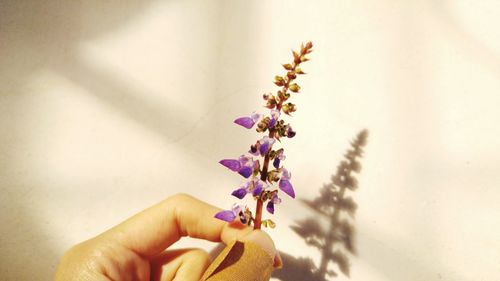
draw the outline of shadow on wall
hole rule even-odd
[[[66,1],[56,0],[26,1],[9,0],[0,2],[0,107],[4,109],[1,113],[0,127],[4,133],[0,136],[0,185],[2,192],[0,199],[0,231],[2,239],[0,263],[0,275],[2,280],[51,280],[61,252],[57,239],[65,239],[52,231],[51,218],[41,216],[40,203],[55,195],[40,189],[41,183],[48,179],[34,179],[31,163],[36,153],[30,145],[33,140],[32,133],[41,125],[25,103],[25,86],[37,72],[47,70],[69,69],[74,65],[77,71],[83,67],[75,65],[76,45],[83,40],[104,35],[129,21],[139,14],[151,2],[135,0],[115,1]],[[93,84],[103,84],[107,82],[104,77]],[[72,75],[73,73],[59,73]],[[92,74],[90,69],[87,74]]]
[[[42,152],[36,151],[32,144],[39,141],[35,136],[39,129],[47,125],[38,120],[29,104],[38,93],[26,86],[43,71],[52,72],[84,90],[115,112],[135,122],[169,142],[175,142],[191,132],[196,120],[168,101],[160,104],[145,99],[150,90],[132,83],[125,77],[102,64],[94,64],[81,54],[79,47],[84,42],[107,37],[141,17],[156,3],[181,3],[174,0],[163,2],[152,0],[65,1],[61,0],[0,0],[0,126],[4,133],[0,135],[0,185],[3,191],[0,197],[0,210],[5,216],[0,217],[0,231],[2,240],[10,242],[0,245],[0,276],[7,280],[29,280],[35,272],[39,280],[50,280],[62,250],[58,248],[65,237],[54,238],[51,217],[40,218],[44,204],[50,203],[59,206],[57,200],[65,199],[74,203],[74,194],[69,183],[33,174],[33,167],[42,167],[47,160]],[[181,45],[179,49],[192,44],[196,34],[186,34],[188,40],[181,41],[173,35],[178,31],[176,25],[158,27],[166,32],[165,43]],[[231,26],[232,17],[225,16],[226,6],[222,1],[210,5],[211,9],[206,14],[222,22],[221,26]],[[247,16],[235,17],[239,33],[254,30],[254,25]],[[223,42],[226,30],[213,27],[213,45]],[[245,16],[249,11],[249,5],[235,6],[235,11]],[[193,22],[190,26],[201,32],[206,30],[206,23]],[[211,118],[199,116],[206,128],[215,127]],[[244,41],[238,41],[238,50],[252,48]],[[181,82],[192,83],[192,76],[186,75]],[[175,148],[191,151],[184,142]],[[185,94],[177,89],[171,96]],[[44,174],[43,169],[36,174]],[[90,206],[82,206],[83,211]],[[220,22],[214,21],[214,27]],[[59,189],[64,190],[58,195]],[[64,208],[60,207],[63,214]]]
[[[5,1],[0,4],[0,37],[3,41],[0,45],[0,64],[6,68],[0,76],[0,95],[11,95],[18,94],[31,77],[41,70],[53,71],[80,86],[125,116],[139,123],[150,130],[164,135],[169,139],[174,139],[183,132],[182,125],[175,122],[182,112],[166,103],[156,104],[143,98],[148,90],[134,88],[127,80],[110,70],[91,64],[78,53],[78,43],[108,35],[138,16],[155,1],[126,0],[122,1],[68,1],[46,0],[44,1]]]
[[[315,212],[316,216],[299,221],[290,228],[304,239],[307,245],[317,248],[321,254],[321,259],[318,266],[308,257],[294,257],[286,253],[280,252],[283,259],[284,268],[274,272],[273,277],[285,281],[303,280],[318,281],[325,281],[327,277],[335,277],[339,273],[328,268],[330,263],[336,264],[338,268],[344,275],[349,276],[350,272],[349,255],[356,255],[354,241],[355,229],[352,223],[357,206],[352,197],[348,196],[345,192],[354,191],[358,188],[358,183],[353,174],[361,172],[361,165],[358,159],[362,156],[363,148],[366,144],[368,135],[368,130],[362,130],[351,143],[351,147],[344,155],[345,159],[341,161],[329,184],[325,184],[320,190],[320,195],[312,200],[303,200],[303,202]]]

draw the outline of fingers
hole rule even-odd
[[[158,204],[134,216],[128,220],[105,233],[105,236],[117,242],[139,254],[145,257],[152,257],[157,255],[169,246],[178,240],[183,236],[188,236],[217,242],[222,241],[227,243],[244,235],[251,232],[251,228],[238,223],[228,224],[213,217],[220,209],[187,195],[181,194],[169,198]]]
[[[205,251],[198,249],[182,249],[180,250],[175,250],[167,251],[154,258],[151,264],[151,280],[158,281],[199,281],[206,269],[210,263],[209,255]]]

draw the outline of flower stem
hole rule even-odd
[[[309,42],[305,46],[303,45],[301,46],[300,55],[293,51],[294,59],[291,69],[286,67],[287,71],[289,71],[283,78],[284,82],[282,90],[281,96],[278,95],[279,101],[276,106],[276,110],[281,113],[282,106],[284,101],[288,99],[287,95],[287,91],[289,90],[291,83],[296,77],[298,66],[303,62],[308,60],[304,56],[311,52],[312,44],[313,43]],[[257,199],[255,216],[254,221],[254,229],[261,229],[262,219],[262,211],[264,202],[270,198],[264,193],[260,193],[262,194]],[[263,167],[261,171],[261,180],[265,182],[268,180],[268,169],[270,158],[270,153],[272,150],[272,145],[271,145],[264,159]],[[274,138],[277,131],[273,128],[269,128],[269,138]],[[304,74],[301,70],[298,74]],[[292,75],[288,75],[291,71]],[[296,92],[297,90],[291,90]]]
[[[262,217],[262,211],[264,200],[261,195],[257,200],[256,207],[255,217],[254,222],[254,230],[261,229]],[[267,179],[268,169],[270,158],[269,154],[272,149],[272,145],[271,145],[268,152],[265,157],[263,167],[261,173],[261,180],[265,182]],[[291,79],[287,79],[287,81],[283,87],[283,91],[286,95]],[[285,100],[281,99],[280,100],[276,107],[278,111],[281,111],[281,108],[284,101]],[[270,128],[269,131],[269,138],[274,138],[276,131]]]

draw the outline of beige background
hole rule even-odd
[[[358,256],[352,259],[351,280],[498,280],[500,273],[500,125],[500,1],[386,1],[136,1],[32,1],[2,0],[0,6],[0,274],[2,280],[50,280],[62,252],[71,245],[99,233],[144,208],[178,192],[186,192],[225,208],[235,201],[227,194],[242,180],[216,164],[219,159],[238,156],[258,135],[232,125],[231,120],[261,107],[260,94],[275,89],[270,80],[290,58],[289,50],[310,39],[316,43],[312,61],[303,68],[310,74],[300,79],[303,93],[294,98],[299,109],[292,121],[299,135],[287,143],[288,152],[287,166],[292,170],[297,194],[302,198],[313,198],[322,184],[328,181],[350,140],[363,127],[371,133],[355,199],[360,206],[356,217]],[[317,253],[287,227],[296,219],[310,214],[299,202],[285,199],[274,217],[279,223],[277,229],[270,231],[280,249],[293,255],[319,258]],[[184,240],[179,246],[193,245],[211,249],[212,244]]]

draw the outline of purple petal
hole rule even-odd
[[[270,201],[267,204],[266,208],[269,213],[274,214],[274,203]]]
[[[232,209],[233,214],[235,214],[235,216],[241,212],[243,207],[241,205],[233,204]]]
[[[285,180],[289,180],[291,178],[291,174],[287,169],[283,168],[282,169],[281,179]]]
[[[267,153],[269,149],[269,143],[267,142],[263,142],[260,147],[259,150],[261,154],[262,155],[268,154]]]
[[[295,198],[295,193],[293,188],[291,184],[288,180],[282,179],[279,182],[279,188],[288,195],[292,197],[293,198]]]
[[[273,166],[277,169],[279,168],[280,163],[280,159],[277,157],[276,157],[273,162]]]
[[[278,119],[280,116],[280,111],[278,110],[271,110],[271,115],[273,119]]]
[[[248,191],[244,188],[239,188],[241,189],[234,190],[232,193],[232,195],[240,199],[242,199],[246,196],[247,192]]]
[[[233,222],[236,217],[236,215],[232,212],[234,211],[224,210],[222,211],[217,213],[214,217],[221,220],[228,222]]]
[[[272,118],[269,123],[268,127],[271,128],[273,128],[275,125],[277,120],[274,118]]]
[[[271,201],[275,204],[279,204],[281,203],[281,199],[275,194],[272,198]]]
[[[252,128],[255,123],[254,119],[250,117],[241,117],[237,119],[233,122],[244,127],[248,129]]]
[[[239,160],[229,159],[225,159],[220,161],[219,162],[219,163],[233,171],[239,171],[241,167],[240,162]]]
[[[253,196],[258,196],[262,193],[263,187],[262,185],[257,185],[253,191],[253,193],[252,191]]]
[[[255,156],[258,156],[257,150],[258,150],[256,145],[251,145],[249,152],[251,154]]]
[[[253,112],[255,113],[252,113],[250,118],[255,122],[256,122],[261,118],[261,114],[260,114]]]
[[[251,176],[253,172],[253,167],[245,166],[239,169],[238,173],[244,177],[247,178]]]

